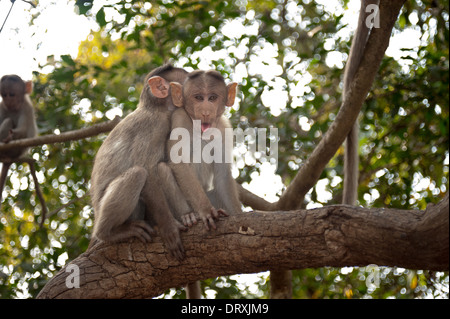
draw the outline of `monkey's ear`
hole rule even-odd
[[[166,80],[159,76],[154,76],[149,79],[148,78],[148,82],[151,92],[155,97],[160,98],[166,98],[169,94],[169,84]]]
[[[27,94],[31,94],[33,89],[33,83],[30,81],[26,81],[25,84],[25,93]]]
[[[170,83],[171,91],[172,101],[174,105],[178,107],[182,107],[183,105],[183,95],[182,84],[181,84],[177,82],[172,82]]]
[[[232,82],[227,85],[227,99],[225,105],[230,107],[234,104],[237,91],[237,84],[236,82]]]

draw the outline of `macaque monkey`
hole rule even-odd
[[[224,79],[221,74],[215,71],[195,71],[190,73],[184,83],[170,83],[173,103],[179,108],[172,113],[171,122],[171,137],[167,142],[168,163],[159,163],[158,170],[168,202],[172,204],[174,212],[180,217],[186,227],[197,223],[196,212],[208,230],[216,227],[214,220],[222,216],[241,212],[241,204],[239,200],[237,185],[231,174],[231,157],[227,160],[226,156],[231,156],[232,148],[232,131],[230,141],[225,141],[226,129],[232,129],[229,121],[223,114],[226,106],[233,106],[235,98],[237,83],[225,84]],[[187,284],[186,291],[187,299],[198,299],[202,296],[199,282]],[[181,130],[188,132],[188,136],[176,135]],[[208,148],[215,139],[217,148]],[[179,155],[185,159],[180,162],[176,159]],[[211,162],[211,158],[204,158],[206,149],[206,157],[215,157]]]
[[[0,143],[7,143],[14,140],[37,136],[37,129],[33,107],[29,95],[32,91],[32,81],[24,82],[18,75],[5,75],[0,80],[0,93],[2,97],[2,101],[0,104]],[[29,148],[18,148],[0,152],[0,160],[16,159],[23,155]],[[3,189],[11,162],[5,161],[3,164],[0,179],[0,204]]]
[[[170,115],[175,108],[171,100],[169,83],[173,81],[184,82],[187,72],[183,69],[165,65],[150,72],[146,79],[144,88],[141,94],[138,108],[126,117],[113,129],[100,148],[96,156],[91,179],[91,193],[95,216],[92,245],[97,240],[108,242],[115,242],[122,241],[131,237],[136,237],[144,242],[150,242],[154,231],[151,225],[157,227],[164,243],[170,254],[180,260],[185,256],[179,232],[186,229],[171,213],[159,180],[157,170],[157,164],[166,160],[165,147],[170,131]]]
[[[370,29],[370,21],[368,21],[368,16],[373,14],[368,7],[370,5],[378,5],[380,0],[361,0],[361,4],[357,28],[352,43],[347,64],[345,68],[343,84],[343,91],[342,95],[344,98],[349,89],[349,87],[360,64],[368,38]],[[345,146],[344,167],[344,178],[343,197],[342,204],[354,205],[356,204],[357,198],[359,159],[358,151],[359,141],[358,137],[359,127],[358,119],[356,120],[346,140]]]
[[[226,141],[226,128],[232,132],[230,121],[223,115],[226,106],[232,106],[235,100],[237,83],[231,83],[226,85],[221,74],[216,71],[199,71],[190,72],[184,84],[171,83],[172,100],[175,106],[180,107],[172,113],[172,134],[181,128],[186,129],[189,133],[189,146],[190,153],[186,162],[175,163],[175,154],[180,155],[178,146],[182,146],[181,152],[185,151],[186,141],[179,138],[168,140],[169,165],[182,192],[189,205],[200,218],[209,230],[209,227],[216,228],[214,221],[221,215],[233,214],[241,212],[241,204],[239,200],[238,191],[231,173],[231,163],[232,141]],[[197,221],[195,214],[191,212],[182,218],[184,224],[189,226]],[[217,148],[207,146],[214,142]],[[197,149],[193,146],[197,143],[201,143]]]

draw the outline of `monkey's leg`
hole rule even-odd
[[[137,205],[144,185],[147,178],[147,172],[144,168],[136,166],[130,169],[115,179],[108,187],[100,203],[98,218],[95,223],[93,235],[106,242],[114,242],[123,240],[132,237],[136,237],[145,242],[151,241],[151,235],[155,232],[145,220],[133,220],[132,215]]]
[[[166,163],[162,162],[158,164],[158,174],[168,203],[173,209],[172,211],[178,219],[182,221],[185,226],[190,227],[198,222],[191,208],[187,202],[173,175],[172,171]],[[186,293],[186,299],[201,299],[201,293],[200,282],[198,281],[189,284],[185,287]]]
[[[193,167],[185,163],[167,163],[172,172],[185,198],[194,211],[202,220],[208,230],[210,229],[210,225],[214,229],[216,229],[214,219],[219,219],[220,215],[227,215],[221,210],[217,210],[214,208],[205,192]]]
[[[241,213],[242,209],[237,188],[236,187],[236,183],[232,176],[231,172],[231,168],[229,164],[225,163],[215,163],[214,168],[214,188],[212,192],[209,196],[213,200],[216,207],[224,209],[227,213],[232,214]]]
[[[158,173],[166,199],[174,214],[175,218],[182,221],[185,227],[186,226],[190,227],[198,222],[193,211],[186,200],[184,195],[178,185],[170,167],[166,163],[162,162],[158,164]]]
[[[158,177],[157,166],[152,170],[150,171],[144,185],[141,195],[146,206],[146,214],[150,214],[149,218],[153,219],[158,227],[160,235],[170,254],[179,260],[183,259],[185,254],[180,235],[180,232],[187,229],[175,218],[171,212],[161,185],[160,179],[154,177]]]

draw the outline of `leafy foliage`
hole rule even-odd
[[[279,136],[277,173],[287,185],[333,121],[339,106],[343,65],[350,47],[350,29],[344,17],[345,1],[336,5],[324,5],[322,1],[239,1],[150,1],[124,0],[98,7],[93,0],[76,0],[74,4],[79,14],[97,21],[99,28],[80,45],[78,57],[62,56],[60,60],[49,56],[47,67],[53,68],[49,74],[36,73],[34,100],[37,111],[40,134],[56,133],[88,126],[116,115],[125,115],[136,107],[145,74],[168,60],[187,69],[214,67],[229,78],[240,83],[239,101],[229,113],[234,127],[277,127]],[[428,203],[439,201],[448,190],[449,76],[448,48],[449,30],[449,9],[447,1],[407,1],[400,16],[394,34],[406,28],[418,31],[422,36],[420,46],[404,50],[401,59],[386,56],[362,111],[361,119],[359,203],[364,206],[411,208],[424,209]],[[51,213],[43,228],[38,227],[41,211],[29,170],[25,165],[14,165],[4,193],[0,221],[0,296],[4,298],[33,297],[56,271],[87,248],[93,215],[88,192],[91,168],[97,150],[104,139],[104,135],[80,141],[36,147],[31,151],[38,164],[38,177]],[[294,271],[294,298],[379,298],[448,297],[448,273],[381,268],[380,288],[369,290],[365,281],[369,273],[366,268],[320,268]],[[323,187],[314,187],[306,198],[307,207],[339,203],[342,189],[342,151],[340,151],[320,177]],[[205,280],[202,286],[218,298],[268,298],[268,280],[265,274],[256,284],[258,292],[243,286],[233,277]],[[239,162],[239,181],[248,183],[261,172],[262,160],[252,157]],[[165,297],[184,298],[183,290],[171,289]]]

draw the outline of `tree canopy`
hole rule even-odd
[[[77,57],[49,58],[46,67],[51,73],[34,72],[35,91],[31,98],[35,104],[40,134],[53,134],[88,127],[127,114],[136,108],[144,77],[151,69],[168,61],[188,69],[216,68],[228,79],[239,82],[239,97],[229,115],[234,127],[278,128],[278,165],[272,167],[260,156],[241,149],[234,171],[237,181],[261,195],[275,200],[290,183],[336,118],[341,102],[343,68],[349,52],[354,23],[346,14],[348,1],[246,1],[116,1],[112,4],[89,0],[78,0],[71,3],[79,14],[96,21],[98,26],[80,46]],[[391,45],[408,30],[418,37],[416,44],[385,55],[360,114],[360,170],[358,204],[367,208],[426,209],[427,204],[440,202],[448,192],[449,150],[449,68],[448,51],[449,29],[449,5],[446,1],[406,1],[392,32]],[[41,228],[42,210],[34,191],[35,187],[27,165],[13,164],[4,193],[0,214],[0,294],[2,298],[35,297],[47,281],[63,266],[86,250],[93,224],[93,214],[88,191],[91,170],[95,155],[106,134],[89,138],[42,145],[31,149],[39,181],[49,212]],[[293,272],[293,298],[379,298],[448,297],[448,272],[382,267],[379,288],[367,287],[366,280],[372,271],[370,267],[304,268]],[[305,196],[304,207],[311,208],[340,204],[342,195],[343,153],[342,147],[327,165],[318,182]],[[268,277],[263,273],[252,288],[238,282],[238,277],[219,277],[201,282],[206,294],[218,298],[268,298]],[[172,298],[185,297],[181,288],[174,288],[163,295]],[[264,179],[264,187],[255,188]]]

